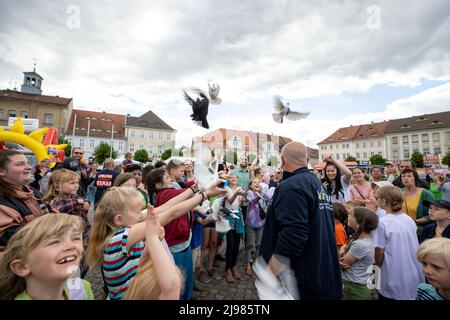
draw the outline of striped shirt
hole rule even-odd
[[[423,283],[418,286],[416,300],[446,300],[446,298],[441,295],[436,288],[429,284],[425,284]]]
[[[104,279],[109,291],[110,300],[118,300],[122,298],[126,292],[133,278],[136,274],[138,269],[140,257],[145,249],[145,245],[144,241],[140,241],[137,243],[127,252],[128,233],[131,227],[127,227],[122,229],[117,230],[111,238],[105,243],[105,247],[102,266]]]

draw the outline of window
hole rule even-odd
[[[327,146],[324,146],[324,149],[327,150]]]
[[[440,133],[434,133],[432,134],[433,138],[433,142],[437,142],[438,144],[440,141]]]
[[[359,159],[360,157],[360,153],[356,153],[356,158]]]
[[[382,156],[382,152],[378,152],[378,155]]]
[[[347,159],[346,158],[346,154],[344,152],[343,154],[343,160]]]
[[[441,148],[439,147],[435,147],[434,150],[435,153],[437,154],[441,154]]]
[[[28,118],[28,112],[26,111],[22,111],[21,113],[21,117],[24,118]]]
[[[121,150],[123,149],[123,143],[124,142],[120,141],[118,143],[118,149]]]
[[[334,149],[333,148],[333,145],[330,145],[330,150]]]
[[[95,142],[95,140],[94,139],[90,139],[90,143],[89,147],[92,148],[94,148]]]
[[[418,148],[414,148],[413,150],[413,154],[415,152],[419,152],[419,149]]]
[[[409,143],[409,139],[408,136],[403,136],[402,138],[403,144],[408,144]]]
[[[145,149],[143,148],[145,147],[141,144],[139,148],[139,150]]]
[[[149,139],[153,140],[155,138],[153,136],[153,132],[149,132]]]
[[[398,150],[394,150],[393,153],[393,157],[394,159],[398,159]]]
[[[356,147],[358,150],[359,147],[359,143],[356,143]]]
[[[366,143],[363,143],[363,148],[366,148]]]
[[[140,133],[140,138],[143,139],[145,138],[145,133],[146,132],[142,131]]]
[[[410,151],[406,149],[404,150],[403,151],[403,158],[405,159],[409,159],[410,155],[409,152]]]
[[[345,149],[345,144],[342,144],[342,148]]]
[[[381,147],[382,146],[382,142],[380,141],[378,141],[378,147]]]
[[[130,152],[134,152],[134,143],[130,143],[129,146],[129,150]]]
[[[398,143],[398,137],[392,137],[392,143],[393,145],[397,145]]]
[[[374,152],[372,152],[374,151],[370,152],[371,157],[374,156]]]
[[[54,121],[53,114],[47,113],[44,116],[44,124],[53,124]]]
[[[336,160],[339,160],[339,154],[336,155]]]
[[[428,134],[422,134],[422,142],[429,142],[429,139]]]
[[[450,141],[450,131],[448,131],[447,134],[447,140]]]
[[[321,150],[323,150],[323,146],[321,146]]]
[[[367,159],[367,154],[365,151],[363,154],[363,159]]]
[[[131,138],[135,138],[136,133],[133,129],[131,132]]]
[[[85,143],[84,139],[80,139],[79,146],[79,147],[84,148],[84,141]]]
[[[423,154],[429,154],[430,153],[430,149],[428,147],[424,147],[423,150]]]
[[[148,150],[150,155],[151,154],[153,153],[153,147],[151,146],[149,146]]]
[[[1,109],[0,110],[0,119],[3,119],[3,111],[5,110]]]
[[[171,135],[169,132],[167,135],[167,141],[170,141],[171,139]]]
[[[162,153],[162,149],[163,147],[162,146],[158,146],[158,154],[161,154]]]
[[[159,135],[159,140],[163,140],[163,133],[160,132]]]
[[[418,135],[412,135],[412,143],[418,143]]]
[[[16,117],[17,115],[17,114],[16,110],[10,110],[9,113],[9,117]]]
[[[346,148],[349,149],[349,144],[346,144]]]
[[[372,142],[370,142],[370,147],[373,148],[374,147],[374,143]]]

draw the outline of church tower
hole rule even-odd
[[[24,72],[24,79],[23,83],[21,87],[21,91],[22,93],[33,94],[41,95],[42,93],[41,87],[43,78],[37,73],[36,72],[36,62],[34,65],[34,70],[31,72]]]

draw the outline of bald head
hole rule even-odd
[[[293,167],[300,167],[307,166],[308,159],[306,146],[304,144],[296,142],[290,142],[284,146],[282,150],[282,157],[284,161],[286,166]]]

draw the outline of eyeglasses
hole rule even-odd
[[[81,152],[73,152],[73,154],[77,154],[82,155],[85,153]]]

